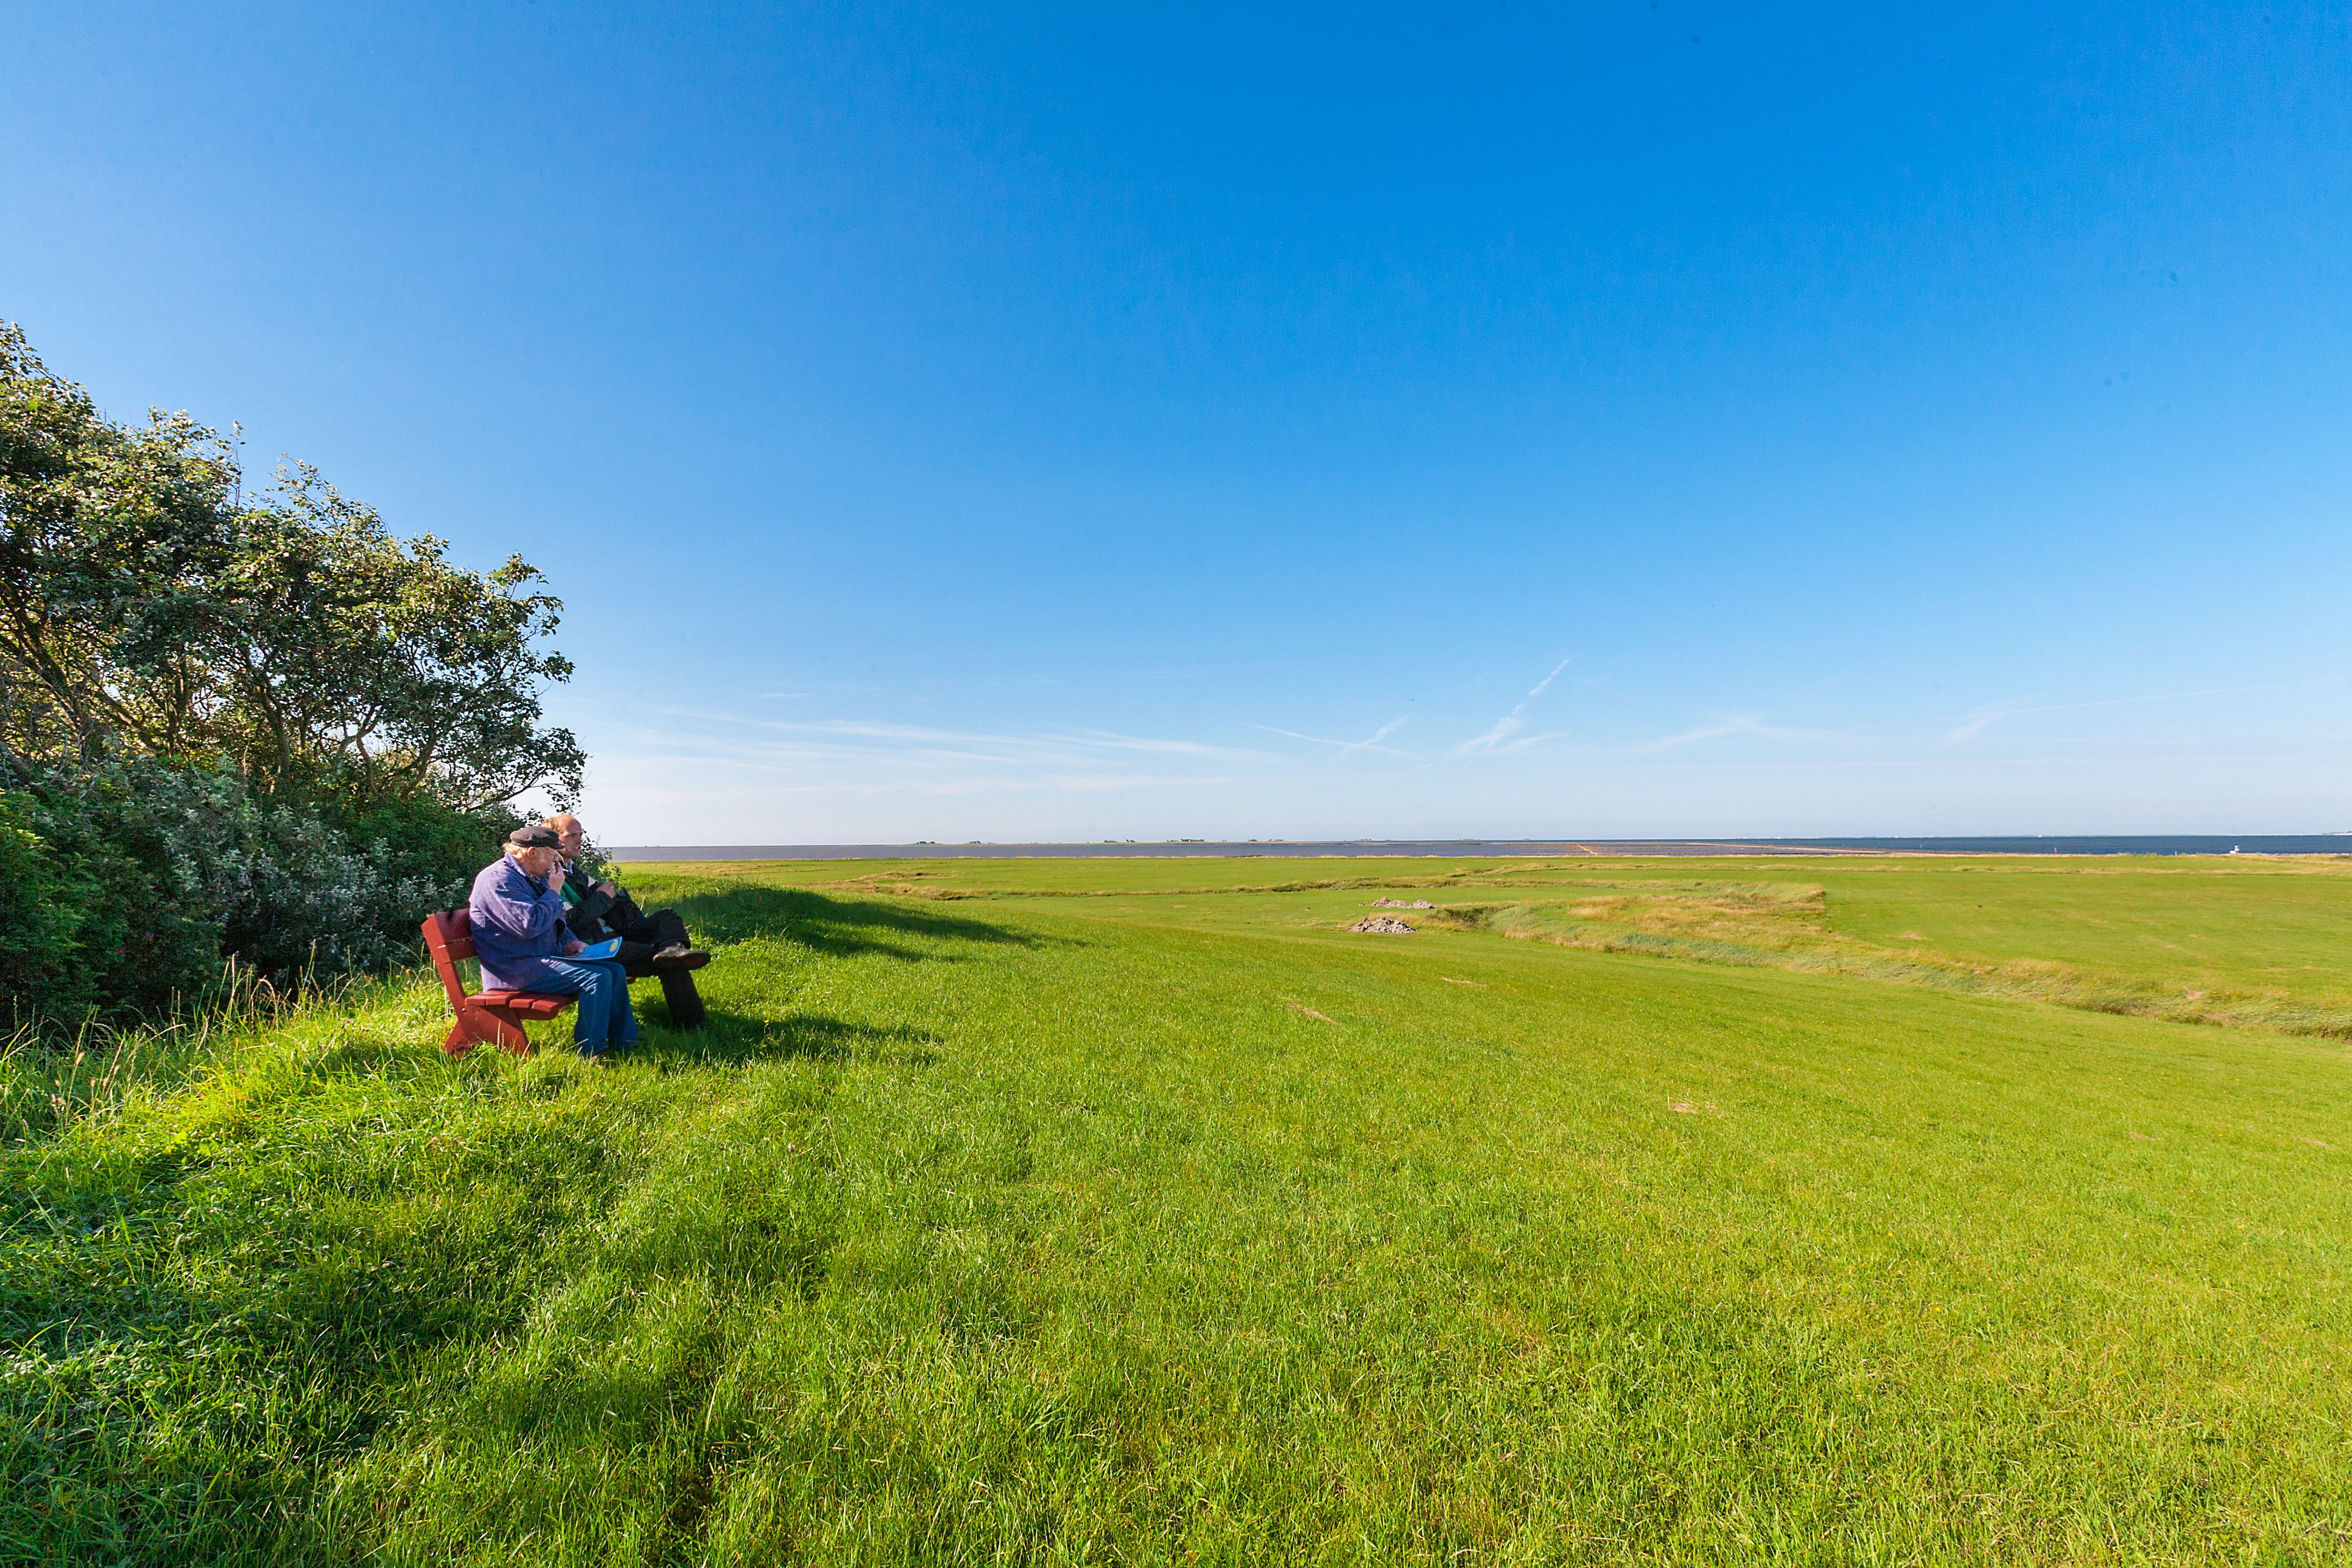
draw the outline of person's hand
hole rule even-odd
[[[573,956],[584,951],[585,943],[574,938],[566,938],[562,947],[563,956]]]
[[[622,892],[617,884],[608,879],[596,884],[595,891],[609,900],[614,900],[622,896]]]

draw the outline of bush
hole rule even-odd
[[[505,836],[526,818],[502,805],[462,812],[424,795],[383,799],[341,794],[312,801],[308,807],[353,845],[381,846],[395,876],[425,877],[444,882],[470,877],[499,854]]]
[[[8,794],[11,852],[0,868],[0,891],[6,911],[0,921],[0,968],[8,972],[15,1023],[99,1016],[120,1018],[165,1010],[209,986],[221,972],[220,921],[173,893],[164,835],[139,805],[118,771],[73,781],[17,769]]]
[[[58,991],[58,981],[76,972],[79,936],[89,910],[85,879],[74,876],[42,830],[45,825],[38,801],[25,794],[0,794],[0,897],[6,900],[6,919],[0,926],[0,993],[24,1000],[28,1008],[79,1004],[79,993],[68,999]]]
[[[509,823],[502,815],[467,815],[423,800],[346,815],[257,799],[231,771],[120,755],[69,765],[8,759],[0,808],[0,967],[19,1023],[152,1016],[200,1001],[234,959],[279,987],[386,968],[415,955],[422,915],[462,901],[472,872],[490,858]]]

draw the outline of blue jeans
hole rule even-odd
[[[573,1039],[582,1056],[596,1056],[606,1050],[634,1045],[638,1036],[624,966],[617,961],[586,962],[551,958],[544,961],[548,978],[533,981],[532,989],[578,994]]]

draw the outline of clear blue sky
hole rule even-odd
[[[553,703],[592,752],[591,828],[616,843],[1320,836],[2308,831],[2352,827],[2352,20],[2343,6],[1826,7],[1794,15],[1650,0],[1579,7],[1076,8],[60,5],[2,3],[0,27],[0,311],[119,416],[158,403],[244,427],[256,467],[289,452],[478,565],[520,548],[555,578],[579,674]]]

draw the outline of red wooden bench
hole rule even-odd
[[[441,1047],[451,1056],[461,1056],[478,1044],[497,1044],[520,1056],[530,1048],[521,1023],[556,1017],[577,1002],[575,994],[488,990],[467,994],[457,964],[475,954],[468,908],[430,914],[422,924],[423,934],[445,986],[457,1021]]]

